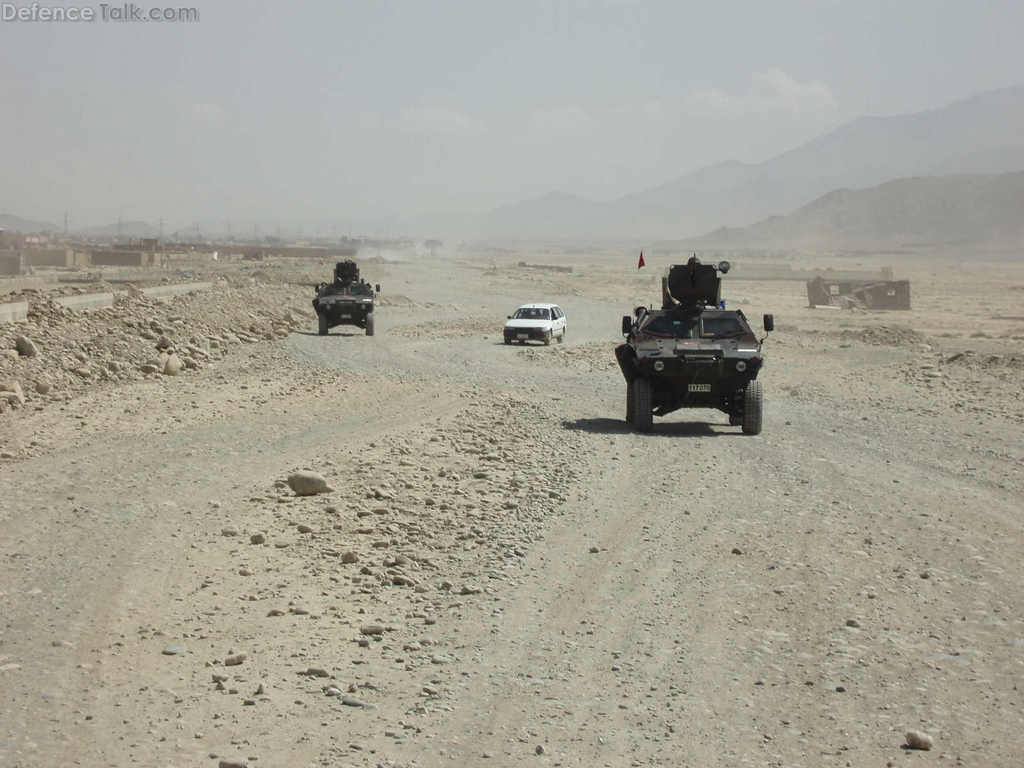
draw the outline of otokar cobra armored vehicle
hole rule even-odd
[[[370,284],[360,278],[358,266],[351,259],[336,263],[333,283],[320,283],[316,289],[316,297],[311,301],[318,316],[318,335],[327,335],[330,328],[340,325],[352,325],[364,329],[367,336],[374,336],[374,302],[375,290]],[[381,292],[379,283],[376,287],[376,293]]]
[[[764,338],[758,339],[741,310],[725,310],[721,297],[721,274],[728,272],[729,262],[704,265],[695,255],[684,265],[673,265],[662,282],[663,303],[661,309],[638,307],[632,316],[622,317],[622,330],[627,342],[616,348],[615,354],[627,384],[626,421],[642,433],[653,427],[653,416],[663,416],[681,408],[713,408],[728,413],[730,425],[741,425],[745,434],[757,435],[762,431],[763,389],[758,376],[764,365],[762,346]],[[773,331],[773,315],[767,314],[762,318],[765,332]]]

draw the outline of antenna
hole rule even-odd
[[[67,237],[69,229],[68,224],[69,218],[67,209],[64,213],[64,236]]]

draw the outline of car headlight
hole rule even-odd
[[[736,364],[736,369],[738,372],[742,372],[746,370],[747,366],[746,362],[742,360],[738,360]]]
[[[663,371],[665,367],[665,363],[660,360],[653,362],[653,369],[658,372]]]

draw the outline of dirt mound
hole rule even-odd
[[[220,282],[211,291],[164,300],[127,292],[116,294],[114,307],[76,312],[38,294],[31,296],[28,320],[0,326],[0,379],[20,382],[30,406],[63,399],[76,391],[131,381],[167,372],[167,360],[176,354],[186,371],[198,370],[224,357],[231,347],[281,338],[311,323],[312,313],[304,300],[304,294],[292,287],[266,285],[237,288]],[[20,335],[31,341],[38,354],[19,355],[17,339]]]
[[[969,368],[975,370],[982,370],[995,373],[1001,371],[1016,371],[1024,369],[1024,356],[1018,355],[984,354],[968,350],[948,357],[944,362],[949,365]]]
[[[492,316],[452,320],[439,320],[408,325],[400,325],[389,330],[389,334],[409,338],[420,338],[424,337],[441,338],[466,338],[493,335],[500,336],[501,326]]]
[[[882,325],[856,330],[845,330],[840,333],[840,337],[845,340],[858,342],[875,346],[893,346],[906,347],[917,346],[928,342],[927,337],[913,329],[903,326],[890,326]]]
[[[374,302],[379,306],[410,307],[414,307],[418,305],[407,296],[399,294],[390,294],[388,295],[378,295]]]
[[[590,372],[618,367],[614,356],[615,343],[593,343],[584,345],[566,346],[532,346],[519,349],[517,353],[520,358],[528,362],[550,365],[554,359],[560,367],[571,367],[581,371]]]

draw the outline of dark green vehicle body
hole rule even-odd
[[[330,328],[340,325],[351,325],[364,329],[368,336],[374,335],[374,304],[375,288],[365,281],[360,279],[357,265],[351,259],[336,264],[333,283],[319,283],[312,304],[318,316],[318,333],[326,336]],[[376,288],[376,294],[381,290],[379,284]]]
[[[627,421],[642,432],[652,428],[652,416],[663,416],[682,408],[713,408],[728,414],[732,425],[742,425],[744,433],[757,434],[761,431],[763,395],[761,384],[757,379],[764,366],[762,344],[742,311],[722,309],[718,271],[727,272],[729,264],[703,265],[693,257],[688,264],[673,266],[663,285],[663,307],[659,309],[636,308],[633,316],[623,316],[622,330],[627,342],[616,348],[616,358],[627,384]],[[765,331],[773,329],[773,316],[764,315]]]

